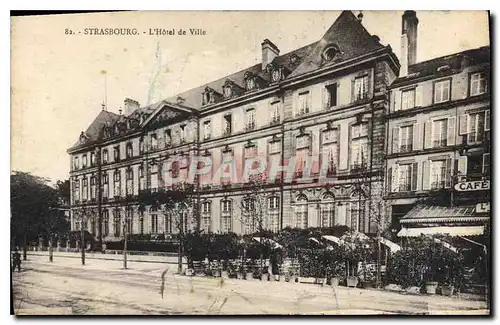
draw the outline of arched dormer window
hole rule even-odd
[[[333,44],[326,46],[322,53],[322,57],[324,61],[332,61],[337,55],[340,51],[337,45],[336,44]]]
[[[256,79],[255,75],[250,72],[246,72],[244,77],[245,81],[245,87],[247,91],[250,91],[258,88],[257,87]]]

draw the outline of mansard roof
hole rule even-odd
[[[437,77],[450,74],[450,71],[454,73],[461,71],[465,67],[479,64],[487,62],[490,62],[490,46],[484,46],[479,48],[471,49],[456,53],[451,54],[425,61],[419,62],[408,67],[408,75],[398,78],[393,82],[392,87],[405,83],[410,83],[414,80],[433,76]]]
[[[113,125],[120,119],[120,115],[113,113],[108,111],[102,110],[90,125],[84,133],[86,139],[85,143],[81,143],[79,139],[72,147],[76,147],[85,144],[91,143],[99,140],[102,135],[103,128],[107,125]]]

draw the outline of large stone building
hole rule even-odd
[[[485,76],[475,74],[480,63],[472,56],[461,54],[416,64],[416,30],[418,22],[414,12],[405,12],[403,18],[402,75],[399,79],[400,64],[390,46],[382,46],[378,37],[369,33],[362,25],[361,16],[355,17],[351,11],[344,11],[319,41],[282,55],[278,47],[267,39],[262,42],[262,63],[143,108],[135,100],[125,99],[123,111],[116,115],[104,109],[68,152],[71,157],[71,193],[72,227],[76,230],[83,215],[88,230],[103,240],[118,240],[123,235],[121,225],[127,225],[128,234],[175,234],[178,230],[172,217],[162,213],[162,207],[145,203],[144,196],[171,189],[170,177],[183,179],[195,184],[193,191],[194,203],[182,224],[184,230],[201,228],[205,231],[247,233],[256,231],[258,226],[249,210],[262,210],[262,227],[275,231],[288,227],[322,227],[344,225],[361,232],[375,232],[379,221],[372,208],[373,203],[389,198],[388,216],[397,217],[407,212],[420,192],[410,191],[414,196],[401,196],[404,191],[385,191],[405,183],[404,177],[387,179],[386,175],[400,175],[406,166],[422,166],[406,174],[422,175],[430,155],[442,157],[446,167],[458,150],[459,134],[443,148],[423,150],[423,132],[419,151],[410,151],[399,139],[407,138],[406,124],[426,125],[425,119],[441,110],[448,118],[479,111],[479,98],[486,100],[486,96],[468,91],[481,91]],[[255,169],[267,166],[256,186],[248,182],[245,172],[258,157],[264,158]],[[468,131],[489,120],[489,113],[483,113],[483,123],[470,114]],[[413,109],[406,94],[403,109],[401,91],[414,91]],[[422,89],[431,94],[440,88],[438,101],[434,96],[420,96]],[[211,164],[198,165],[198,159],[210,159]],[[441,77],[449,82],[448,86],[434,81]],[[203,175],[192,177],[193,166],[195,171],[203,170]],[[405,165],[405,155],[414,160]],[[457,118],[446,125],[458,124]],[[465,96],[457,89],[467,89]],[[424,186],[432,186],[428,179]]]

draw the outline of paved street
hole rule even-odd
[[[49,263],[46,256],[29,256],[27,261],[23,261],[23,272],[13,273],[14,305],[16,314],[140,314],[144,315],[173,314],[371,314],[487,314],[486,302],[438,296],[410,295],[391,292],[340,287],[335,289],[327,286],[273,282],[250,281],[231,279],[211,279],[199,277],[189,277],[174,275],[175,267],[169,266],[159,263],[147,263],[131,262],[127,270],[122,269],[122,262],[115,261],[87,259],[85,267],[81,265],[79,259],[55,257],[53,263]],[[162,282],[162,273],[168,268]]]

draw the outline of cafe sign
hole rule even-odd
[[[477,181],[465,182],[457,183],[455,186],[455,190],[460,191],[474,191],[489,190],[490,188],[490,181],[488,180],[486,181]]]

